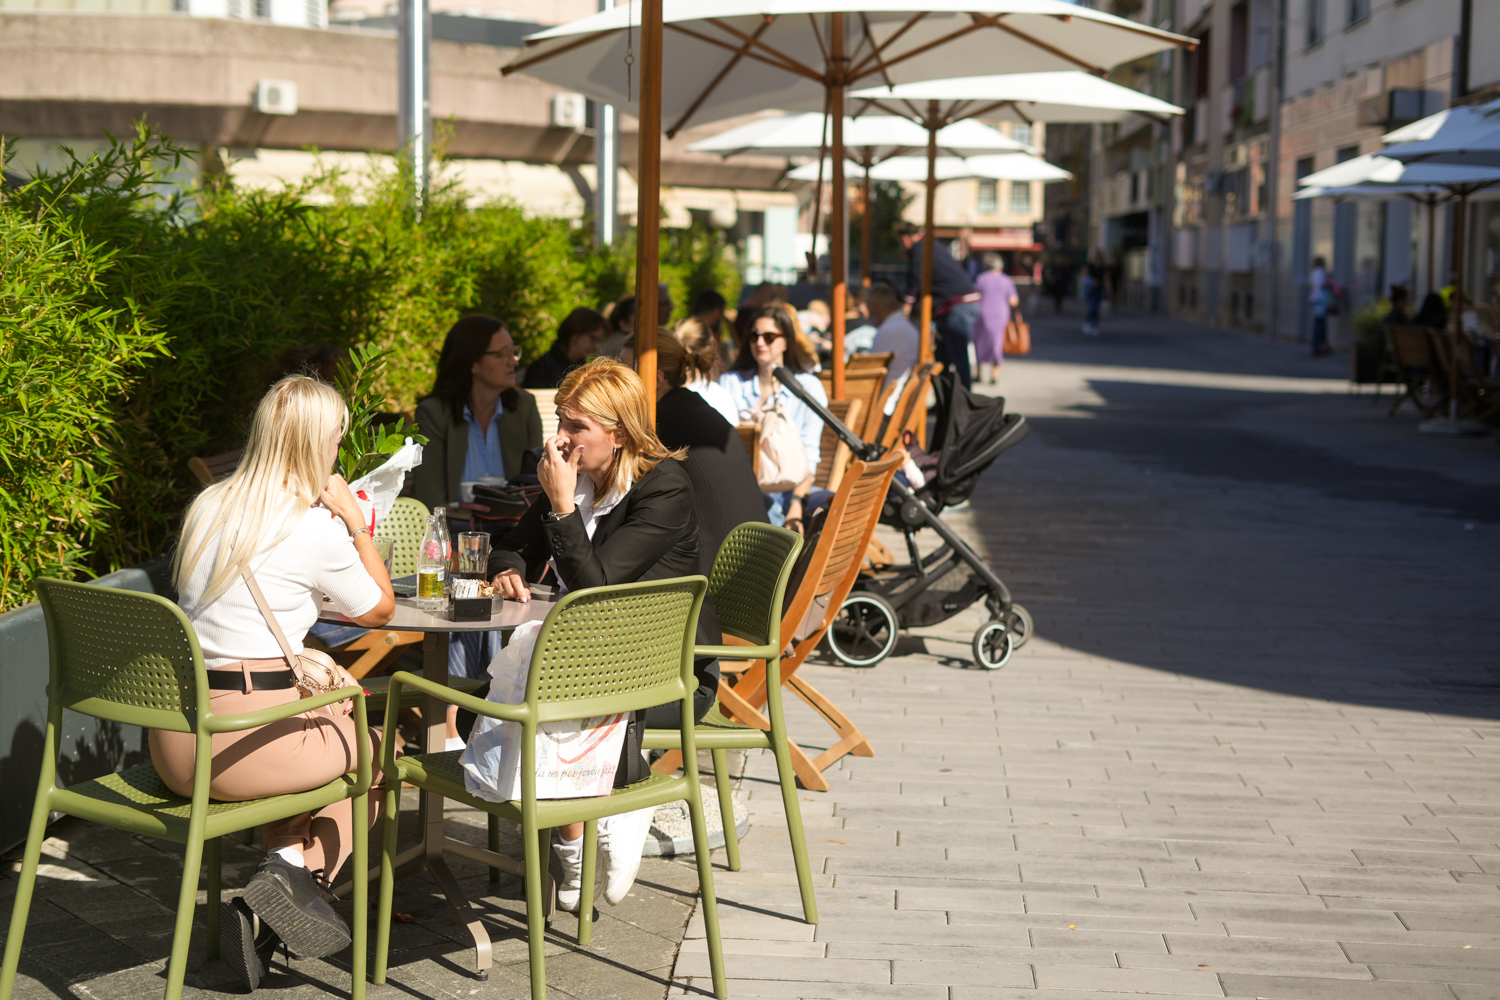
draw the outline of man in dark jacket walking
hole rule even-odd
[[[934,323],[937,335],[934,354],[947,370],[956,371],[965,389],[971,385],[969,349],[972,328],[979,314],[979,295],[973,283],[942,242],[935,241],[933,251],[931,294]],[[904,223],[899,233],[907,253],[906,300],[913,303],[913,320],[919,324],[923,243],[921,229],[910,223]]]

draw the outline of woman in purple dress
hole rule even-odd
[[[976,280],[975,285],[981,297],[979,315],[971,334],[978,365],[978,381],[996,384],[999,367],[1003,360],[1003,341],[1012,310],[1020,305],[1016,285],[1004,271],[1004,261],[997,252],[986,252],[982,259],[986,269]]]

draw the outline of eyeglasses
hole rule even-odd
[[[763,343],[770,344],[779,339],[782,335],[779,331],[773,332],[760,331],[750,333],[750,340],[753,342],[758,339]]]

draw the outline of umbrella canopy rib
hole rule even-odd
[[[1101,76],[1107,75],[1107,68],[1091,64],[1057,47],[1033,37],[1009,25],[998,23],[1003,14],[994,17],[995,26],[1002,30],[1018,38],[1051,54],[1074,64],[1086,71]]]
[[[674,138],[684,125],[698,110],[736,66],[749,52],[753,43],[771,24],[771,20],[765,20],[757,29],[751,41],[746,42],[737,50],[726,64],[677,121],[665,133],[668,138]]]

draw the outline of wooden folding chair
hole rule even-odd
[[[202,486],[208,486],[235,470],[243,457],[243,448],[205,458],[195,456],[188,459],[187,464],[189,469]]]
[[[1402,387],[1387,415],[1394,415],[1404,402],[1410,401],[1423,416],[1432,417],[1448,402],[1448,380],[1439,377],[1439,365],[1433,353],[1430,332],[1427,327],[1392,324],[1389,328],[1392,350]]]
[[[863,426],[850,427],[864,439],[869,440],[878,427],[884,404],[882,397],[887,369],[883,367],[866,367],[856,371],[845,371],[845,398],[862,400],[864,415]],[[828,398],[832,400],[831,372],[825,369],[819,375]]]
[[[831,427],[825,424],[820,441],[820,461],[814,476],[814,484],[816,488],[837,492],[852,455],[850,448]],[[863,418],[863,401],[856,399],[830,401],[829,411],[851,429]]]
[[[1434,356],[1438,363],[1442,384],[1447,387],[1456,387],[1458,391],[1458,412],[1460,416],[1467,416],[1492,421],[1500,412],[1500,378],[1483,375],[1474,356],[1472,343],[1467,336],[1460,335],[1456,354],[1452,331],[1434,331],[1431,340]],[[1458,377],[1455,382],[1452,375],[1456,364]]]
[[[941,364],[934,361],[928,361],[917,366],[906,382],[889,421],[879,441],[887,450],[901,444],[903,432],[909,430],[920,440],[925,436],[926,401],[931,382],[942,370]]]
[[[807,789],[826,791],[830,786],[821,772],[844,755],[874,756],[873,748],[850,718],[797,672],[801,665],[820,642],[851,590],[861,568],[862,556],[876,526],[890,483],[907,455],[898,448],[873,464],[854,459],[831,505],[794,596],[781,617],[781,641],[791,640],[791,650],[781,661],[781,681],[825,719],[839,737],[831,747],[813,759],[795,741],[788,746],[797,777]],[[733,686],[721,679],[718,693],[720,709],[746,724],[769,732],[771,723],[762,710],[767,704],[765,661],[754,661]]]
[[[740,424],[736,427],[753,469],[756,459],[759,435],[759,426],[752,424]]]
[[[557,434],[559,421],[556,412],[556,397],[557,391],[554,387],[546,389],[530,389],[526,390],[534,397],[539,409],[542,425],[544,442]]]
[[[890,365],[894,358],[894,352],[885,352],[883,353],[856,353],[849,356],[845,367],[846,373],[860,371],[872,368],[879,368],[884,369],[888,372]]]

